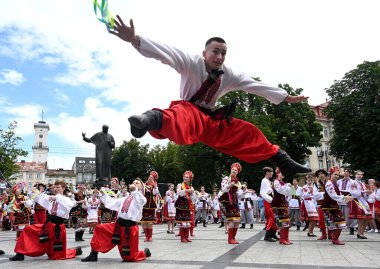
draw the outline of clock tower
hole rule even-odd
[[[38,121],[40,122],[34,124],[35,134],[34,144],[32,148],[33,152],[33,162],[40,163],[46,163],[47,161],[48,154],[49,150],[48,143],[48,137],[49,125],[44,121]]]

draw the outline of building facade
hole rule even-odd
[[[95,182],[96,178],[96,169],[95,158],[87,157],[76,157],[72,167],[73,171],[76,176],[76,180],[77,184],[85,184],[89,183],[92,184]]]
[[[322,104],[315,106],[310,106],[316,116],[316,120],[322,125],[322,138],[320,141],[321,145],[317,147],[309,148],[311,150],[312,154],[308,156],[306,162],[308,167],[314,172],[320,169],[325,169],[328,171],[330,167],[335,166],[342,167],[342,161],[336,158],[330,154],[330,140],[332,136],[333,130],[333,126],[332,121],[328,118],[324,112],[325,108],[328,106],[328,102]]]

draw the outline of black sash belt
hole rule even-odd
[[[115,224],[114,233],[113,231],[112,240],[112,244],[120,244],[121,242],[121,235],[120,237],[121,232],[121,228],[125,227],[124,228],[125,238],[125,244],[122,245],[122,255],[127,256],[131,255],[130,254],[129,240],[130,238],[130,227],[138,225],[137,224],[137,222],[132,221],[119,218],[118,218]]]
[[[40,236],[40,243],[45,243],[49,241],[47,226],[49,222],[54,224],[54,232],[56,239],[56,240],[53,245],[53,250],[56,251],[62,251],[63,249],[63,245],[61,237],[61,229],[60,225],[64,223],[64,219],[60,217],[52,215],[47,215],[47,219],[42,228]]]
[[[228,125],[230,125],[232,116],[236,109],[236,101],[233,101],[231,104],[224,106],[215,110],[213,110],[197,106],[201,111],[210,116],[211,116],[212,119],[217,120],[226,120]]]

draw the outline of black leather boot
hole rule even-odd
[[[204,219],[203,221],[203,227],[208,227],[206,225],[206,221]]]
[[[218,228],[220,228],[224,227],[224,222],[225,221],[221,220],[220,225]]]
[[[276,240],[272,238],[271,232],[270,231],[266,231],[266,233],[264,239],[265,241],[272,242],[276,242]]]
[[[150,257],[151,256],[151,252],[150,252],[149,248],[145,248],[144,251],[144,252],[146,256],[146,257]]]
[[[354,235],[354,231],[355,229],[354,228],[350,228],[350,232],[349,235]]]
[[[276,234],[276,231],[271,231],[270,233],[272,238],[277,241],[280,239]]]
[[[83,237],[84,231],[85,230],[79,230],[81,231],[76,231],[75,234],[75,240],[76,242],[80,241],[84,241]]]
[[[241,224],[242,225],[238,228],[242,229],[245,229],[245,224]]]
[[[284,151],[280,149],[279,150],[275,156],[271,157],[270,161],[271,160],[274,161],[279,168],[281,172],[285,177],[287,176],[291,176],[298,173],[307,173],[311,172],[311,169],[307,168],[300,164],[296,162]]]
[[[89,256],[83,259],[80,260],[83,262],[90,262],[97,261],[98,259],[98,252],[92,251],[91,251]]]
[[[253,224],[250,224],[250,229],[253,229]]]
[[[82,247],[76,247],[76,256],[78,256],[82,254],[83,252],[81,248]]]
[[[158,110],[149,110],[147,111],[141,115],[135,115],[128,118],[129,123],[130,121],[132,135],[136,138],[140,138],[144,136],[149,130],[157,130],[161,129],[162,125],[162,112]]]
[[[23,261],[24,259],[24,255],[19,253],[18,253],[14,256],[9,258],[10,261]]]
[[[6,253],[2,250],[0,250],[0,255],[4,255]]]

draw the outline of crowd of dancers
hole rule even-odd
[[[15,185],[9,195],[4,190],[1,201],[1,229],[6,230],[14,230],[16,234],[15,256],[11,257],[11,261],[24,260],[24,255],[34,257],[47,254],[50,259],[69,259],[82,254],[81,247],[67,248],[66,239],[66,227],[73,227],[75,231],[75,241],[84,241],[83,236],[86,230],[92,235],[90,254],[82,262],[97,261],[99,252],[106,253],[117,245],[123,261],[141,261],[152,255],[149,249],[139,250],[139,225],[145,236],[144,242],[152,242],[154,224],[166,222],[168,227],[167,234],[175,234],[174,229],[178,227],[178,236],[181,243],[190,243],[195,235],[193,230],[198,224],[219,223],[228,235],[227,242],[231,244],[238,244],[236,237],[239,228],[244,229],[248,225],[252,230],[254,221],[265,222],[265,241],[278,242],[283,245],[290,245],[289,230],[293,224],[300,231],[303,222],[308,237],[315,237],[315,227],[319,227],[321,234],[317,239],[322,240],[331,239],[333,244],[340,245],[345,244],[339,239],[342,229],[349,227],[351,235],[357,230],[357,240],[367,239],[364,232],[378,232],[377,226],[380,222],[380,184],[371,178],[365,184],[362,171],[356,171],[354,180],[350,178],[351,173],[350,169],[344,169],[344,176],[339,180],[341,170],[334,166],[328,171],[321,169],[314,174],[307,174],[304,187],[299,186],[298,179],[293,179],[292,184],[284,182],[284,178],[279,169],[274,170],[270,167],[265,167],[259,193],[247,187],[247,183],[239,181],[237,177],[242,168],[238,162],[231,165],[231,174],[222,179],[219,190],[214,190],[210,195],[202,185],[198,191],[192,187],[193,173],[189,171],[184,172],[182,182],[176,185],[169,183],[164,195],[160,194],[158,186],[158,172],[152,171],[145,183],[138,177],[129,186],[115,177],[111,179],[111,185],[98,189],[79,184],[75,190],[69,190],[64,181],[57,180],[54,185],[47,186],[41,183],[36,184],[30,191],[20,189],[19,185]]]

